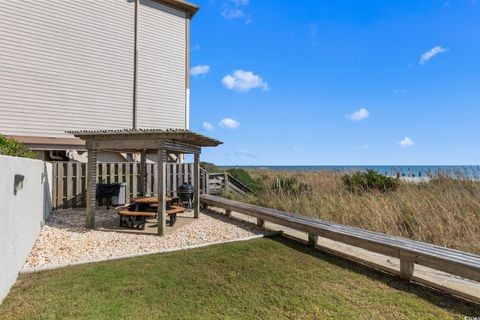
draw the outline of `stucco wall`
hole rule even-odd
[[[42,161],[14,157],[0,156],[0,274],[0,302],[4,299],[11,287],[15,283],[18,273],[22,269],[41,228],[51,211],[52,165]],[[14,183],[15,175],[24,175],[23,188],[14,195]]]

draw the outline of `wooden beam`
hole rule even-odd
[[[86,142],[87,148],[90,148],[100,150],[115,150],[123,152],[127,150],[134,150],[138,152],[144,149],[148,149],[153,150],[163,149],[163,140],[151,139],[153,140],[133,139],[135,140],[127,139],[117,139],[116,137],[112,137],[112,139],[106,140],[87,140]]]
[[[201,152],[201,147],[189,144],[173,141],[161,139],[150,139],[141,137],[137,137],[137,139],[126,138],[122,139],[118,137],[113,137],[108,140],[89,140],[86,142],[87,148],[102,150],[110,150],[119,152],[132,151],[134,150],[138,152],[142,150],[147,150],[147,152],[153,152],[153,150],[163,149],[172,153],[180,153],[193,154]]]
[[[146,150],[142,150],[141,152],[140,161],[140,175],[139,188],[139,192],[141,196],[145,196],[146,190]]]
[[[86,227],[89,229],[95,229],[95,221],[96,199],[96,186],[97,164],[97,150],[88,150],[88,156],[87,173],[86,171],[87,177],[87,196],[86,219]]]
[[[194,216],[195,218],[199,218],[200,206],[200,153],[199,155],[198,153],[194,155],[194,168],[193,173],[194,177],[193,181],[194,187],[194,204],[193,202],[194,210]]]
[[[175,153],[185,153],[196,154],[201,152],[201,148],[197,146],[186,143],[184,143],[176,141],[169,140],[165,140],[163,145],[164,145],[165,150]]]
[[[166,192],[165,166],[166,158],[166,152],[164,149],[160,149],[157,153],[158,154],[157,167],[157,185],[158,207],[157,215],[158,219],[158,236],[165,236],[166,226],[166,204],[165,200]]]

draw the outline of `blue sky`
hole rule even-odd
[[[226,165],[292,165],[393,164],[398,165],[421,164],[480,164],[480,0],[420,1],[365,1],[213,0],[196,2],[201,8],[191,23],[191,129],[224,141],[222,147],[204,150],[203,160]]]

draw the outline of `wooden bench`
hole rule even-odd
[[[122,207],[115,209],[120,217],[120,227],[144,230],[146,221],[146,219],[151,218],[155,218],[157,215],[157,213],[152,211],[147,212],[143,212],[129,211],[127,207]],[[175,206],[171,206],[170,210],[166,210],[166,213],[169,217],[169,225],[172,226],[176,223],[177,219],[177,214],[185,212],[185,210],[183,207]]]
[[[400,275],[402,279],[411,280],[415,263],[434,269],[476,281],[480,281],[480,256],[427,243],[365,230],[302,216],[295,215],[285,212],[244,203],[215,196],[203,194],[200,200],[205,205],[209,205],[225,209],[228,214],[233,211],[258,218],[256,223],[263,226],[266,221],[308,233],[310,244],[315,245],[318,236],[344,243],[371,251],[400,259]]]
[[[169,221],[170,226],[172,226],[176,223],[177,219],[177,215],[178,213],[182,213],[186,211],[186,209],[182,207],[178,206],[171,206],[170,209],[166,210],[166,214],[170,216]]]

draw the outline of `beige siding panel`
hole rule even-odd
[[[186,128],[186,119],[185,112],[186,104],[185,61],[186,57],[185,52],[186,38],[185,13],[151,0],[140,0],[138,40],[138,66],[139,70],[138,81],[138,128]]]
[[[2,24],[0,31],[0,132],[4,134],[55,137],[66,137],[65,130],[88,129],[123,128],[132,127],[134,28],[134,0],[12,0],[0,2],[0,20]]]

